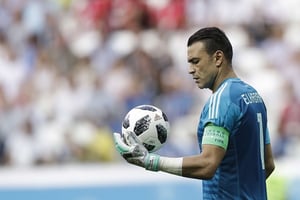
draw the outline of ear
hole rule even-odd
[[[215,62],[217,67],[220,67],[223,62],[224,55],[222,51],[221,50],[217,50],[215,53]]]

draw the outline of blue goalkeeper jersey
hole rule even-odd
[[[226,153],[212,180],[203,180],[203,199],[206,200],[242,200],[263,200],[267,199],[266,188],[266,184],[264,160],[264,145],[270,143],[269,133],[267,126],[267,113],[265,105],[262,99],[255,89],[238,78],[231,78],[225,80],[219,87],[216,92],[212,95],[205,105],[201,115],[198,127],[198,140],[201,152],[201,147],[204,128],[207,124],[212,123],[217,126],[225,128],[229,133],[229,140]]]

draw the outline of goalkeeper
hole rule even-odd
[[[180,176],[203,180],[203,199],[207,200],[234,199],[267,199],[266,180],[275,169],[272,153],[267,123],[267,113],[265,105],[262,99],[255,89],[238,78],[235,73],[232,67],[232,55],[233,53],[231,44],[224,32],[218,28],[214,27],[208,27],[199,30],[189,37],[187,44],[187,58],[189,65],[188,71],[200,89],[209,88],[213,93],[203,108],[199,122],[197,132],[200,154],[184,157],[173,158],[160,156],[156,154],[150,154],[139,142],[134,134],[130,132],[120,134],[114,133],[116,147],[120,154],[130,163],[143,167],[148,170],[155,171],[162,171]]]

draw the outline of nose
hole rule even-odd
[[[188,72],[190,74],[194,74],[195,73],[195,69],[192,64],[191,66],[190,64]]]

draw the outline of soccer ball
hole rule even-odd
[[[165,113],[160,109],[152,105],[141,105],[136,107],[135,107],[128,112],[123,121],[122,126],[122,133],[125,133],[127,131],[131,131],[136,134],[137,137],[144,146],[149,152],[154,152],[160,149],[165,143],[168,137],[169,129],[169,124],[168,119]]]

